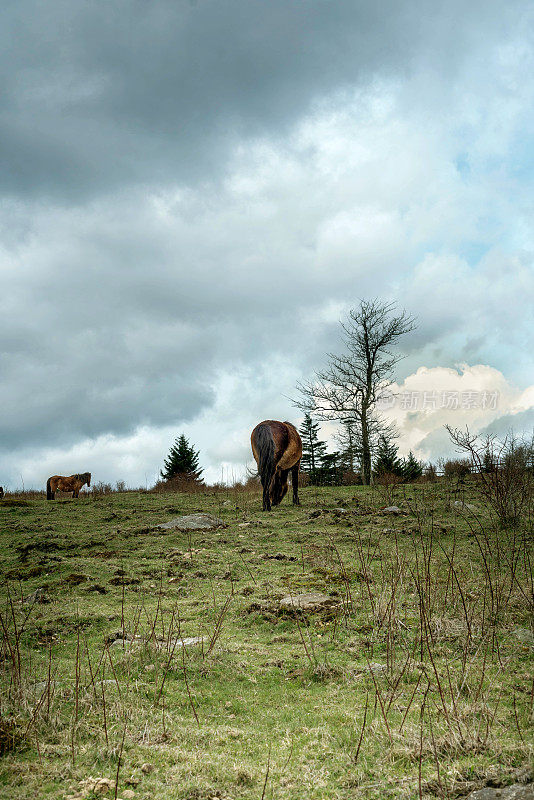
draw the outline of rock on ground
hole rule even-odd
[[[515,784],[511,786],[500,788],[492,788],[488,787],[474,791],[468,796],[468,800],[534,800],[534,784],[525,785],[519,784]]]
[[[35,592],[25,597],[22,601],[22,603],[27,604],[47,604],[51,602],[50,597],[46,593],[44,588],[38,588]]]
[[[177,529],[181,531],[198,530],[214,530],[221,527],[227,527],[226,523],[221,519],[209,514],[201,513],[194,514],[177,517],[165,523],[159,524],[156,528],[167,530]]]
[[[377,662],[369,662],[367,666],[369,670],[373,673],[383,673],[387,671],[387,665]]]
[[[112,793],[115,788],[115,782],[107,778],[97,778],[89,777],[79,782],[79,790],[72,794],[66,796],[67,800],[81,800],[89,794],[104,796]]]
[[[280,608],[288,610],[299,610],[307,612],[311,612],[322,611],[330,608],[336,604],[336,600],[328,595],[316,592],[311,592],[292,595],[286,595],[280,601]]]
[[[383,509],[383,513],[395,514],[396,515],[402,513],[400,508],[397,506],[391,506]]]
[[[468,510],[472,512],[477,512],[477,508],[474,504],[466,503],[462,502],[464,501],[457,500],[452,504],[454,508],[456,508],[460,510]]]
[[[534,633],[530,630],[526,628],[517,627],[511,632],[517,640],[523,644],[534,648]]]
[[[139,649],[146,645],[155,644],[156,649],[161,650],[161,649],[178,650],[182,648],[201,644],[205,639],[202,637],[195,637],[173,638],[169,640],[155,639],[146,639],[142,637],[124,637],[120,636],[109,643],[109,646],[126,650]]]

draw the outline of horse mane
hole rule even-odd
[[[86,473],[80,474],[74,474],[72,477],[78,480],[82,480],[85,481],[85,480],[90,479],[91,473],[87,472]]]

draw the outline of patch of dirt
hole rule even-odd
[[[327,618],[335,614],[339,603],[338,598],[315,592],[304,593],[284,596],[277,601],[267,600],[255,601],[245,608],[245,613],[259,612],[264,619],[271,620],[282,616],[301,616],[306,614],[315,613]]]
[[[141,582],[140,578],[130,577],[123,575],[119,575],[109,580],[110,585],[118,586],[135,585],[139,585]]]
[[[13,715],[9,715],[5,717],[0,716],[0,757],[10,752],[26,749],[27,741],[24,731],[24,726],[17,721]]]
[[[12,580],[25,580],[40,576],[46,571],[44,566],[36,565],[31,566],[16,568],[6,571],[5,578]]]
[[[82,573],[71,573],[65,577],[62,583],[66,584],[70,586],[76,586],[84,582],[88,579],[86,575]]]
[[[23,562],[27,560],[30,554],[34,551],[38,551],[46,553],[63,550],[64,551],[70,551],[76,548],[77,544],[67,539],[63,539],[59,542],[49,538],[46,539],[33,541],[26,544],[17,546],[16,550],[19,555],[19,559]]]
[[[265,560],[290,561],[294,562],[298,560],[296,556],[290,556],[280,552],[273,555],[269,554],[264,554],[261,558]]]

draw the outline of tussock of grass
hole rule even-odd
[[[507,783],[532,755],[532,652],[527,634],[518,639],[513,630],[528,630],[534,609],[530,530],[498,531],[478,499],[480,515],[467,519],[455,510],[448,485],[440,482],[398,491],[395,501],[404,512],[396,518],[381,514],[382,498],[367,487],[304,488],[300,509],[285,503],[269,515],[261,513],[258,493],[223,490],[187,495],[123,492],[63,503],[37,498],[24,507],[4,508],[7,525],[0,541],[4,582],[0,662],[2,766],[0,796],[17,800],[31,796],[66,797],[90,777],[118,780],[118,795],[130,785],[138,798],[189,800],[207,798],[379,798],[458,797],[489,780]],[[211,532],[154,531],[155,524],[197,510],[220,516],[229,527]],[[336,600],[328,613],[280,613],[279,598],[307,591],[323,592]],[[461,499],[471,501],[468,484]]]

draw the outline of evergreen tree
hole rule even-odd
[[[410,450],[408,458],[403,460],[402,465],[403,479],[408,482],[413,481],[422,475],[423,471],[423,467]]]
[[[319,468],[316,471],[316,483],[319,485],[341,485],[342,481],[342,475],[343,471],[340,462],[340,452],[335,452],[333,453],[324,453],[321,457]]]
[[[360,470],[361,466],[360,462],[361,458],[361,447],[359,442],[358,433],[354,420],[343,420],[341,428],[334,437],[341,446],[340,457],[340,467],[344,470],[354,473]]]
[[[301,470],[309,475],[310,483],[314,484],[317,481],[322,459],[326,453],[326,444],[318,439],[319,424],[313,421],[310,414],[306,413],[302,424],[299,429],[299,433],[301,437],[303,452],[301,460]]]
[[[403,466],[401,461],[398,457],[398,448],[391,439],[386,436],[380,436],[378,444],[374,469],[374,474],[377,476],[388,473],[403,477]]]
[[[189,480],[194,481],[199,481],[203,470],[199,468],[199,464],[198,460],[199,454],[189,443],[185,436],[182,433],[176,440],[167,457],[164,462],[164,471],[159,472],[163,480],[169,480],[178,475],[182,475]]]

